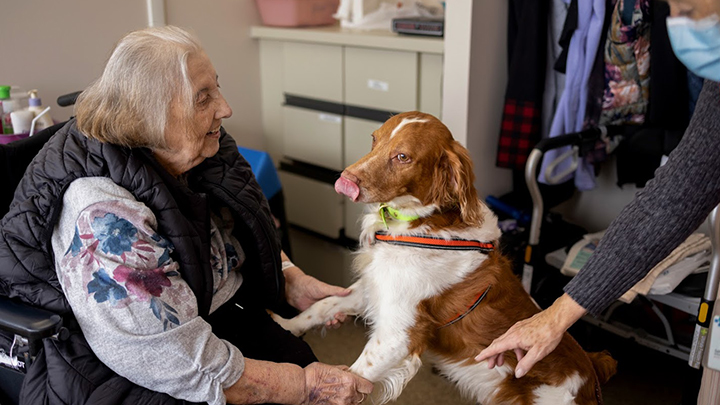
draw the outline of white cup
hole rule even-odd
[[[13,132],[16,134],[25,133],[29,133],[32,121],[34,115],[32,111],[26,110],[21,110],[19,111],[14,111],[10,113],[10,116],[13,128]]]

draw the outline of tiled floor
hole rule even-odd
[[[697,374],[683,361],[649,349],[589,326],[579,325],[572,330],[586,349],[594,351],[607,349],[619,363],[618,372],[603,388],[603,394],[606,405],[679,405],[683,397],[683,389],[697,379]],[[349,285],[352,278],[348,270],[351,260],[351,250],[296,229],[291,229],[291,243],[294,262],[300,266],[308,273],[328,282],[340,285]],[[337,330],[328,331],[324,337],[320,332],[311,332],[306,335],[306,339],[321,361],[333,364],[352,364],[364,347],[366,330],[361,321],[355,323],[349,322]],[[430,365],[424,365],[422,369],[410,383],[396,403],[404,405],[455,404],[463,405],[473,403],[462,398],[449,382],[442,377],[432,373]],[[686,405],[695,402],[685,400]]]

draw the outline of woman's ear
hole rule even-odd
[[[474,183],[473,165],[468,152],[459,142],[453,141],[451,148],[446,151],[447,159],[450,167],[449,174],[449,183],[452,195],[459,205],[463,221],[467,224],[477,226],[482,224],[482,218],[481,204],[478,198]]]

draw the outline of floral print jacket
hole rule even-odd
[[[65,194],[60,220],[53,234],[53,246],[59,280],[82,330],[96,355],[110,368],[138,385],[182,399],[219,404],[226,403],[222,390],[238,380],[245,364],[237,348],[213,335],[210,327],[198,314],[196,299],[188,285],[183,281],[178,264],[171,259],[173,245],[155,231],[157,226],[154,214],[127,191],[106,178],[84,178],[73,181]],[[211,217],[211,254],[214,273],[214,295],[211,312],[235,295],[242,282],[242,276],[238,270],[245,257],[237,241],[230,236],[233,224],[229,214],[221,212]]]

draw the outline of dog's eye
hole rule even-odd
[[[373,133],[371,136],[372,140],[372,144],[371,147],[374,147],[376,142],[376,139]]]
[[[410,161],[410,157],[404,154],[404,153],[400,153],[397,155],[397,159],[402,163],[407,163]]]

